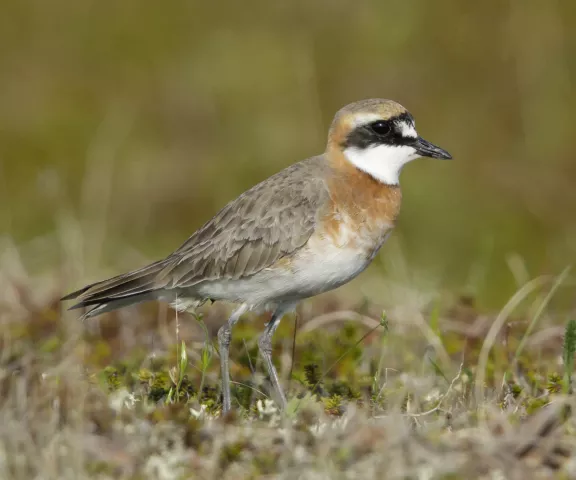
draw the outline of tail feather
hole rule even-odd
[[[96,285],[96,283],[85,286],[81,289],[78,290],[70,293],[60,298],[60,301],[66,301],[74,299],[78,297],[95,285]]]
[[[82,318],[87,318],[115,309],[155,298],[152,292],[162,289],[166,283],[158,280],[158,275],[165,266],[165,261],[159,261],[135,271],[124,274],[99,282],[84,287],[63,297],[62,301],[76,299],[77,303],[72,306],[69,310],[93,306]]]
[[[127,297],[123,299],[118,299],[112,300],[106,303],[100,303],[87,306],[92,307],[79,318],[83,321],[92,317],[128,306],[154,299],[154,295],[144,294],[138,294],[138,295]],[[70,307],[70,310],[74,308],[81,308],[78,306]]]
[[[144,299],[141,300],[138,298],[144,295],[152,299],[152,294],[157,289],[151,289],[143,290],[141,289],[136,292],[131,293],[127,293],[123,295],[104,295],[97,298],[90,298],[81,301],[69,307],[69,310],[73,310],[96,305],[100,305],[104,303],[110,303],[114,302],[125,301],[125,305],[144,301]]]
[[[97,303],[103,300],[119,299],[143,293],[147,293],[156,289],[153,279],[146,281],[141,281],[141,279],[134,280],[129,280],[124,283],[93,292],[86,292],[77,298],[80,302],[87,305]]]

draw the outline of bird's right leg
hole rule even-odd
[[[230,378],[229,369],[229,347],[231,340],[232,327],[236,324],[240,317],[248,310],[247,306],[243,304],[233,312],[228,320],[218,331],[218,339],[220,354],[222,383],[223,405],[223,414],[229,411],[231,407]]]
[[[277,400],[281,408],[285,410],[287,405],[286,398],[280,382],[278,374],[272,361],[272,337],[282,318],[287,312],[292,311],[295,307],[296,303],[286,303],[278,306],[274,312],[270,321],[267,325],[265,331],[260,337],[258,341],[260,352],[264,360],[271,382],[276,394]]]

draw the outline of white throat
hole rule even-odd
[[[344,150],[344,154],[348,160],[358,168],[384,184],[395,185],[399,185],[399,176],[403,166],[407,163],[415,159],[421,157],[412,146],[404,145],[399,146],[383,145],[378,145],[362,149],[355,147],[349,147]]]

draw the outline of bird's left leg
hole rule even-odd
[[[229,369],[229,346],[231,342],[231,334],[233,326],[235,325],[240,318],[248,309],[247,305],[243,304],[234,311],[226,323],[218,330],[218,339],[220,350],[221,374],[223,402],[223,413],[227,413],[231,408],[230,378]]]
[[[280,383],[278,375],[272,360],[272,337],[280,322],[284,314],[294,309],[295,304],[286,304],[282,305],[279,305],[274,312],[270,321],[267,325],[265,331],[259,338],[258,343],[260,352],[263,358],[273,387],[275,391],[282,409],[285,409],[287,403],[286,398]]]

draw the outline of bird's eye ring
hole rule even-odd
[[[384,121],[377,121],[369,125],[371,129],[371,130],[377,134],[381,136],[384,136],[390,133],[391,129],[391,127],[389,123]]]

